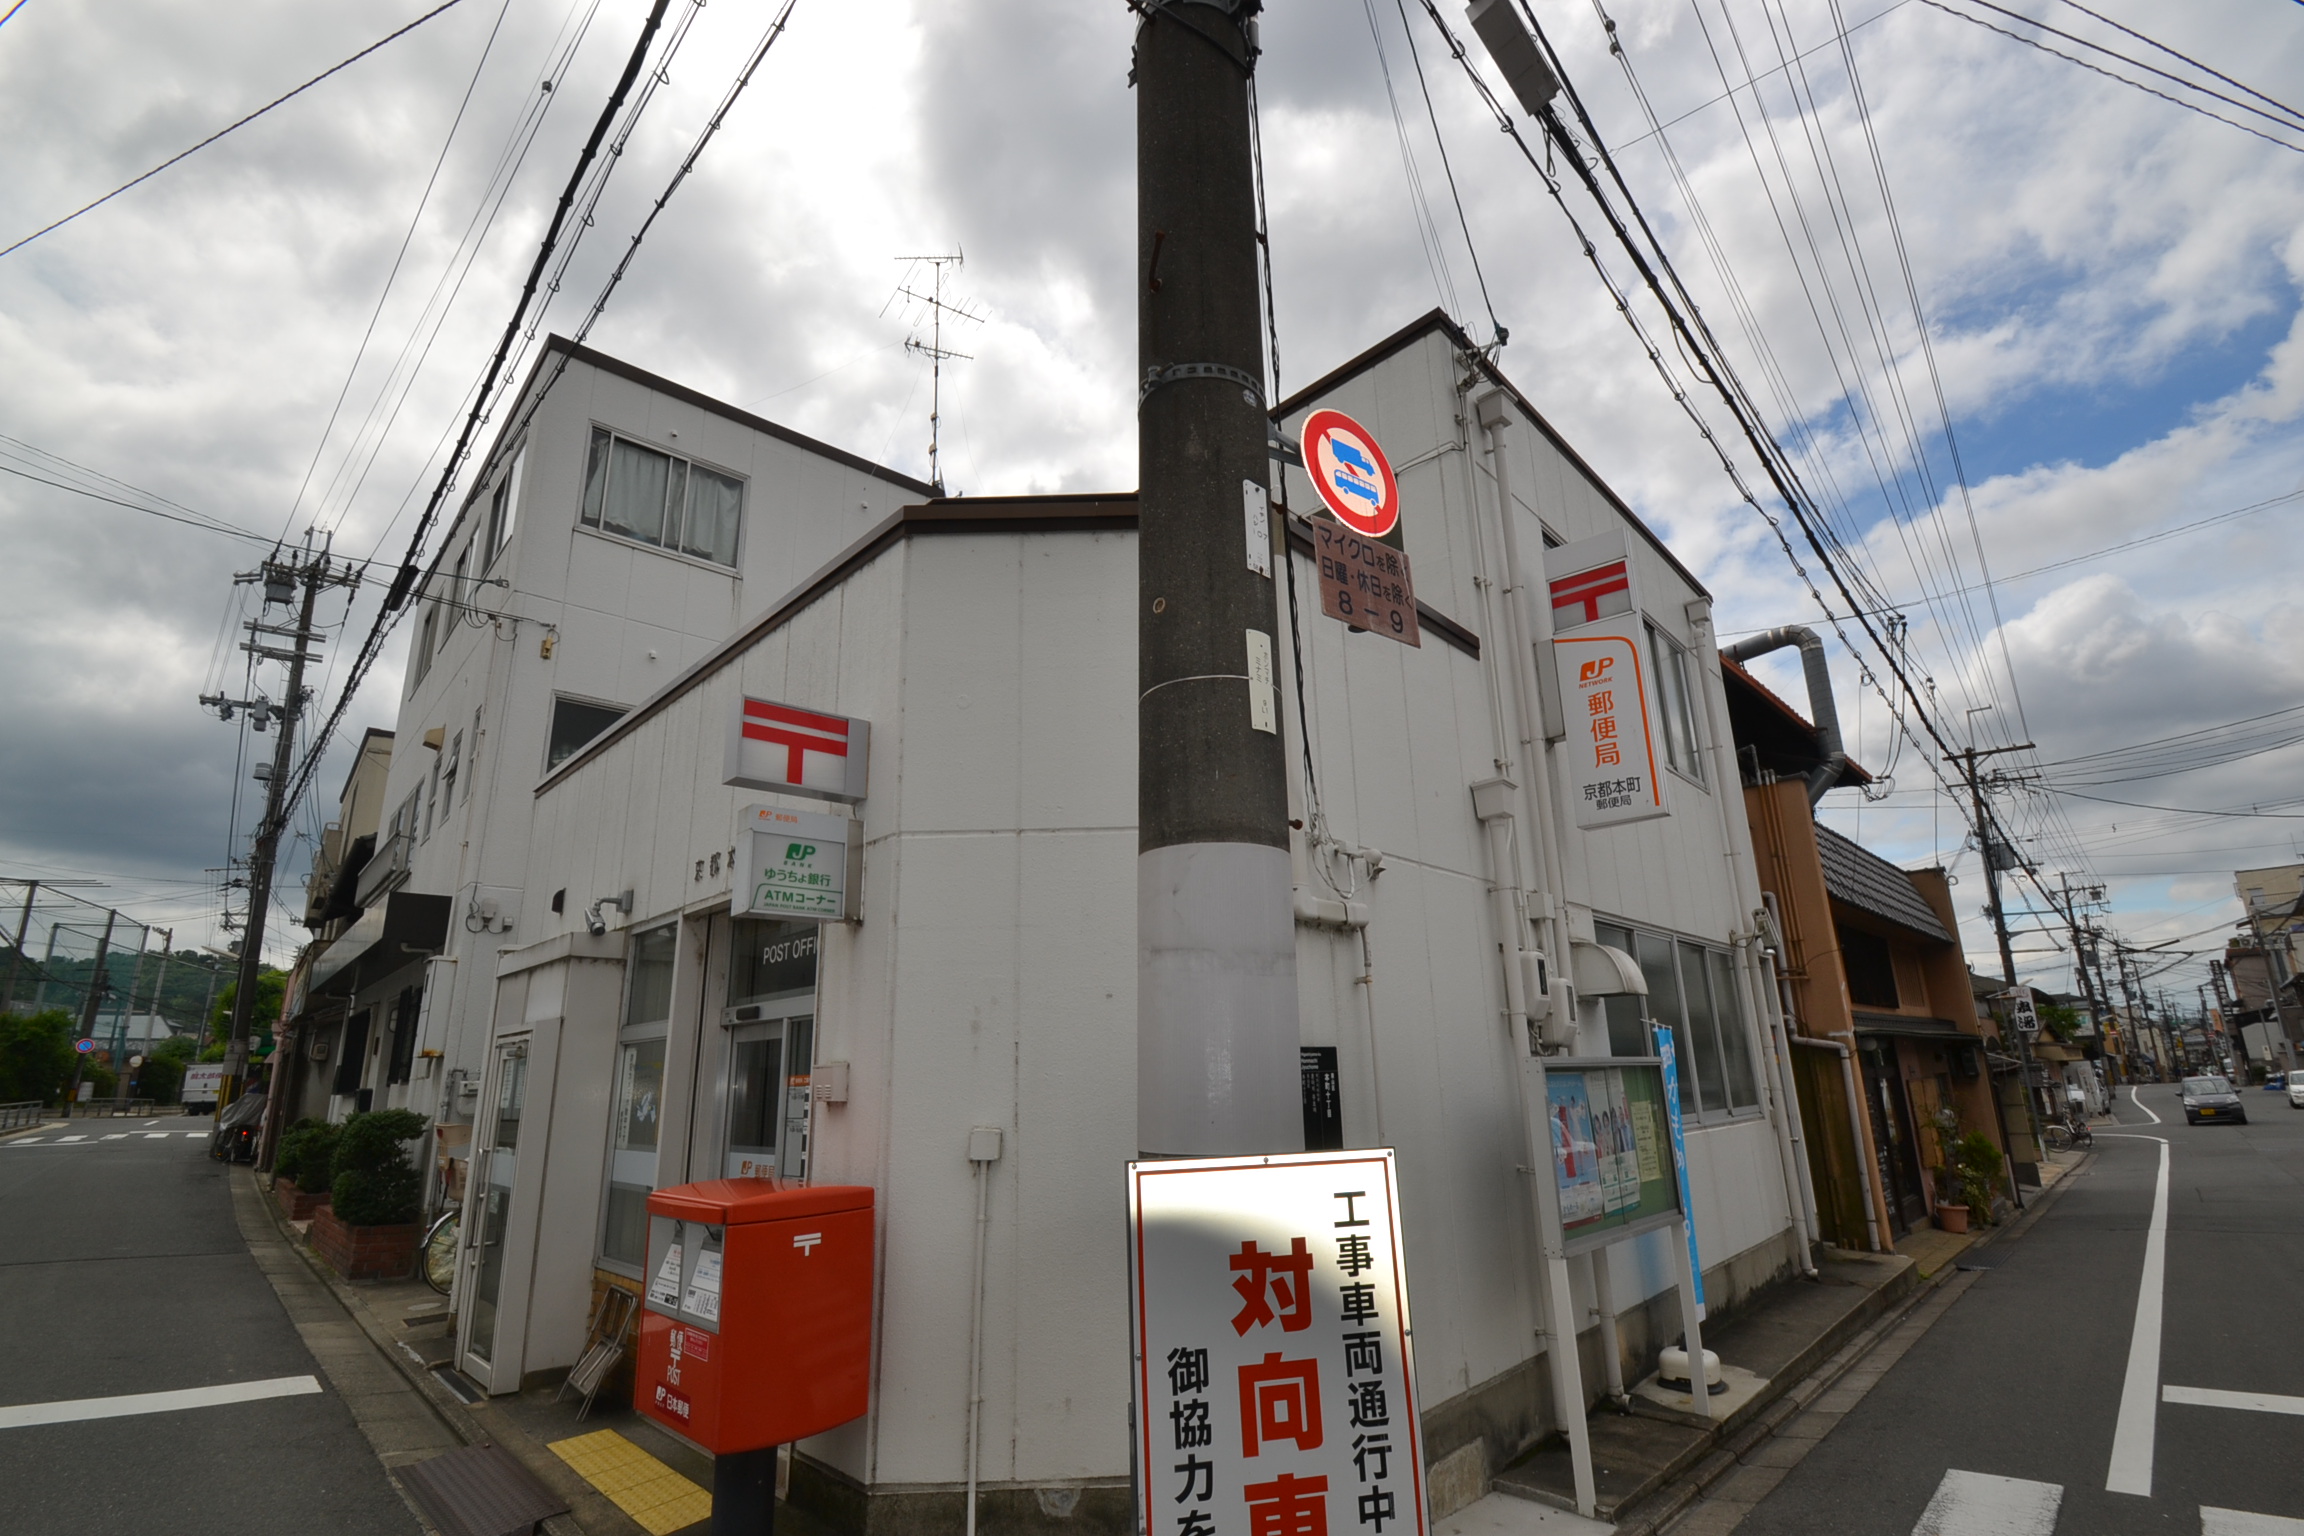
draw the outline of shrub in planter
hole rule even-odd
[[[429,1124],[422,1116],[406,1110],[386,1110],[353,1115],[342,1127],[332,1157],[331,1203],[337,1220],[350,1227],[387,1226],[415,1222],[420,1210],[422,1178],[404,1151],[404,1144],[424,1134]]]
[[[334,1156],[343,1132],[343,1125],[320,1123],[315,1125],[304,1147],[297,1169],[296,1180],[299,1190],[306,1194],[328,1196],[332,1190],[334,1171]]]
[[[312,1117],[304,1117],[291,1124],[282,1134],[276,1148],[273,1169],[276,1178],[295,1183],[299,1181],[314,1133],[323,1127],[324,1122]]]

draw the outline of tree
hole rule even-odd
[[[194,1042],[190,1037],[174,1036],[156,1046],[137,1073],[135,1089],[137,1096],[151,1099],[157,1103],[173,1103],[178,1099],[185,1068],[194,1055]]]
[[[2079,1010],[2068,1005],[2042,1003],[2037,1006],[2036,1012],[2043,1028],[2060,1042],[2068,1043],[2079,1033],[2083,1020]]]
[[[73,1038],[77,1033],[77,1020],[67,1010],[53,1009],[30,1015],[0,1015],[0,1102],[54,1101],[70,1081],[74,1066]]]
[[[270,1037],[280,1018],[288,977],[287,972],[264,966],[259,972],[257,996],[250,1020],[250,1055],[252,1059],[266,1055],[271,1048]],[[202,1055],[202,1061],[223,1061],[224,1045],[229,1037],[237,986],[237,978],[220,988],[209,1024],[210,1053]]]

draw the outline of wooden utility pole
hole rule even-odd
[[[2002,964],[2004,986],[2012,996],[2018,987],[2012,946],[1999,885],[1999,858],[1993,833],[1993,820],[1984,796],[1979,764],[1983,758],[2034,749],[2030,742],[2016,745],[1946,754],[1947,760],[1959,763],[1970,794],[1976,832],[1986,876],[1988,911],[1994,927]],[[2022,1078],[2028,1131],[2036,1147],[2040,1145],[2039,1113],[2032,1079],[2035,1070],[2028,1034],[2015,1024],[2012,1001],[2008,1033],[2015,1036]],[[2011,848],[2003,841],[1998,848]]]

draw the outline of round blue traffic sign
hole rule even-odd
[[[94,1052],[97,1048],[96,1041],[92,1038],[84,1038],[76,1041],[75,1048],[80,1054],[88,1054]]]

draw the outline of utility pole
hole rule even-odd
[[[2005,989],[2013,995],[2018,987],[2012,946],[1999,885],[2001,851],[2011,845],[1994,841],[1993,821],[1985,800],[1979,764],[1983,758],[2033,749],[2034,743],[1947,753],[1947,760],[1959,762],[1969,791],[1986,880],[1989,913],[1996,933]],[[2022,1077],[2028,1130],[2037,1148],[2040,1144],[2039,1116],[2033,1082],[2034,1066],[2028,1035],[2014,1023],[2012,1006],[2009,1034],[2015,1035]]]
[[[324,638],[312,625],[318,596],[324,586],[354,584],[357,568],[339,574],[324,552],[316,555],[307,548],[300,557],[276,553],[255,572],[239,574],[235,582],[263,584],[261,615],[245,624],[251,638],[239,647],[256,658],[287,663],[287,686],[281,704],[204,695],[200,701],[229,721],[235,708],[250,710],[252,727],[261,733],[272,718],[280,725],[266,782],[265,808],[255,830],[248,880],[249,895],[218,1110],[238,1098],[245,1077],[274,868],[288,810],[284,797],[294,764],[296,729],[308,699],[303,683],[307,662]],[[263,622],[272,607],[298,603],[296,623],[291,627]]]
[[[2096,1033],[2099,1051],[2103,1040],[2103,1021],[2098,1006],[2097,993],[2088,972],[2088,953],[2091,946],[2084,941],[2068,873],[2060,873],[2060,884],[2063,897],[2062,910],[2073,946],[2075,971],[2086,1006],[2091,1027]],[[2080,895],[2091,900],[2101,899],[2103,887],[2083,887]]]
[[[1261,550],[1247,531],[1268,523],[1269,468],[1249,88],[1257,57],[1256,0],[1140,7],[1132,72],[1138,100],[1139,578],[1138,1148],[1150,1157],[1295,1151],[1303,1145],[1288,798],[1274,659],[1279,612],[1268,531]]]
[[[78,1034],[79,1038],[92,1038],[100,999],[105,988],[104,976],[111,939],[118,912],[108,911],[106,924],[98,944],[86,991]],[[72,1105],[77,1101],[88,1053],[76,1050],[74,1076],[65,1107],[65,1115],[69,1117]]]
[[[2289,1031],[2287,1010],[2282,999],[2283,979],[2279,973],[2285,966],[2275,967],[2271,947],[2264,932],[2261,913],[2253,899],[2244,898],[2250,927],[2263,960],[2268,996],[2281,1039],[2285,1068],[2294,1071],[2296,1064],[2296,1036]],[[2298,914],[2292,909],[2283,921],[2282,936],[2285,944],[2287,921]],[[2304,908],[2304,899],[2299,899],[2298,908]]]
[[[26,891],[21,915],[12,947],[4,996],[0,996],[0,1012],[13,1013],[16,982],[40,883],[37,879],[26,881]]]

